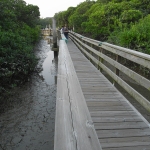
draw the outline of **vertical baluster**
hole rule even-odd
[[[100,63],[103,63],[103,58],[99,56],[98,61],[99,59],[98,67],[98,71],[99,69],[101,73],[102,72],[102,68],[100,67]],[[103,52],[103,48],[102,50],[101,46],[99,50],[102,55]]]
[[[119,63],[121,59],[119,55],[116,55],[116,61]],[[120,73],[119,69],[115,68],[115,73],[118,77],[119,75],[119,71]],[[115,85],[115,80],[113,80],[113,85]]]
[[[90,52],[91,56],[93,56],[93,52],[91,50]],[[91,43],[90,47],[93,47],[93,44]],[[90,62],[92,62],[92,59],[90,57]]]

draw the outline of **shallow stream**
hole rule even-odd
[[[50,46],[46,40],[40,40],[38,44],[36,45],[35,50],[36,55],[39,59],[39,62],[37,66],[37,70],[41,70],[37,73],[38,72],[34,72],[29,81],[15,92],[15,95],[10,98],[12,105],[6,112],[0,115],[0,150],[53,150],[54,144],[54,137],[55,115],[56,91],[56,86],[57,64],[57,57],[54,57],[53,50],[52,52]]]

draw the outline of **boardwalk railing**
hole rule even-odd
[[[150,102],[140,93],[132,87],[124,80],[119,76],[119,72],[121,72],[143,87],[149,92],[150,92],[150,81],[146,78],[132,70],[123,63],[127,61],[127,60],[140,65],[141,66],[149,70],[150,70],[150,55],[145,54],[135,51],[129,49],[114,45],[104,42],[102,42],[88,38],[76,33],[70,31],[69,36],[83,53],[84,53],[86,57],[98,67],[98,69],[105,71],[110,77],[122,87],[133,97],[146,109],[150,112]]]
[[[57,29],[57,34],[58,40],[64,40],[67,44],[67,40],[64,34],[60,32],[62,31],[58,30]]]
[[[60,40],[59,45],[58,67],[57,82],[57,89],[56,108],[55,127],[55,131],[54,150],[101,150],[101,148],[95,129],[90,115],[83,95],[74,67],[66,44],[65,40]]]

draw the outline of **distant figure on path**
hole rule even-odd
[[[64,30],[64,34],[66,38],[67,39],[68,39],[68,35],[69,31],[67,27],[65,25]]]
[[[64,26],[62,26],[61,31],[60,29],[61,34],[64,34]]]

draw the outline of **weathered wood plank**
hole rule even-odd
[[[59,59],[58,76],[58,82],[57,80],[58,86],[57,92],[56,111],[55,132],[55,138],[54,149],[57,150],[75,150],[79,149],[86,150],[97,150],[101,149],[101,147],[91,118],[84,98],[78,79],[74,70],[74,65],[73,67],[72,61],[68,52],[68,49],[65,42],[66,41],[60,41]]]
[[[89,54],[84,50],[83,50],[86,55],[87,55],[94,61],[98,64],[99,62],[99,66],[102,68],[120,85],[131,95],[146,109],[150,112],[150,102],[144,97],[130,86],[124,81],[116,75],[108,68],[104,65],[96,60],[94,57]]]
[[[101,47],[104,49],[106,49],[106,50],[114,53],[121,56],[126,58],[137,63],[142,65],[150,69],[150,63],[149,65],[150,57],[150,56],[146,54],[139,52],[129,49],[118,46],[104,42],[103,43],[99,41],[95,40],[82,36],[82,39],[83,41],[88,42],[89,42],[94,45],[99,46],[100,43],[102,43]],[[79,35],[77,34],[75,32],[74,36],[76,34],[76,36],[77,37],[79,38],[75,38],[77,40],[81,38],[81,35]],[[79,40],[80,42],[81,44],[81,40]],[[71,34],[70,35],[71,37]]]
[[[122,111],[126,111],[124,110],[128,111],[126,110],[131,111],[132,109],[133,108],[126,106],[128,107],[122,106],[113,106],[109,107],[108,106],[104,107],[88,107],[89,109],[89,111],[98,111],[102,110],[109,111],[117,111],[115,110]]]
[[[85,60],[85,63],[86,61],[88,67],[90,66],[94,68],[94,66],[89,63],[86,58],[82,56],[80,52],[78,51],[68,43],[69,49],[72,59],[74,63],[75,68],[77,68],[76,72],[80,82],[81,87],[89,109],[94,125],[97,130],[96,131],[98,135],[103,149],[111,149],[118,150],[134,148],[135,145],[137,149],[148,148],[148,142],[150,142],[149,138],[146,139],[145,137],[150,137],[150,131],[148,123],[133,107],[112,85],[108,80],[105,80],[107,82],[99,82],[104,80],[102,79],[107,79],[99,72],[97,72],[96,68],[94,69],[89,69],[87,70],[83,68],[87,66],[85,65],[82,66],[82,61],[75,61],[78,59],[82,57],[83,61]],[[110,93],[116,91],[119,93],[117,94],[103,94],[107,92],[107,88],[109,89],[110,87]],[[144,136],[145,140],[146,141],[142,141]],[[135,141],[135,143],[134,144],[130,141]],[[97,80],[99,76],[100,80],[98,82],[98,80]],[[135,138],[139,139],[136,142]],[[104,87],[104,93],[103,91],[103,86]],[[111,88],[114,88],[112,91],[111,90]],[[92,78],[97,78],[95,79],[95,80]],[[122,139],[122,141],[120,140],[118,139]],[[97,81],[98,83],[94,82]],[[120,142],[120,144],[117,143]],[[75,58],[78,57],[77,59]],[[100,91],[102,92],[97,92]],[[93,94],[91,93],[94,92]],[[119,108],[120,110],[117,109]],[[107,141],[108,138],[108,143]],[[110,142],[110,147],[109,145]]]
[[[150,81],[142,76],[133,71],[126,67],[116,61],[105,55],[100,52],[99,52],[96,50],[92,48],[87,45],[86,48],[87,48],[92,52],[97,55],[97,56],[102,58],[110,64],[114,66],[114,67],[118,69],[131,78],[141,85],[148,89],[149,91],[150,87]]]
[[[113,138],[118,137],[116,138],[121,137],[119,138],[126,137],[130,137],[128,138],[133,137],[137,137],[135,136],[139,137],[142,136],[140,137],[145,136],[150,136],[150,132],[149,128],[145,128],[147,129],[129,129],[119,130],[121,129],[115,130],[96,130],[97,134],[99,139],[104,138]]]
[[[150,111],[150,102],[144,97],[124,81],[114,73],[102,63],[85,50],[84,48],[79,45],[79,43],[86,48],[98,55],[102,57],[103,55],[106,59],[107,56],[105,56],[102,54],[98,52],[84,43],[80,40],[81,35],[76,34],[76,35],[78,38],[75,37],[76,41],[75,42],[78,47],[80,47],[80,50],[91,60],[96,64],[110,75],[115,81],[116,82],[120,85],[132,96],[146,109],[149,111]],[[124,57],[132,61],[140,64],[150,69],[150,56],[145,54],[140,53],[135,51],[130,50],[115,46],[107,43],[106,45],[110,45],[105,49],[108,50],[107,48],[111,45],[111,47],[116,47],[120,49],[118,50],[117,48],[117,52],[116,54],[121,56],[123,56],[119,54],[123,52],[125,54]],[[113,61],[112,59],[108,58],[107,61],[109,60],[110,62],[108,63],[114,64],[114,66],[121,69],[121,71],[122,71],[130,77],[137,81],[138,83],[142,85],[149,90],[150,88],[150,81],[139,75],[129,69],[128,69],[117,62]],[[112,52],[114,52],[112,48],[111,51]],[[130,58],[128,57],[129,55],[130,57]],[[91,41],[93,41],[92,39]],[[94,42],[96,42],[95,40]]]
[[[138,145],[133,145],[135,146],[126,146],[122,147],[124,146],[117,147],[113,147],[109,148],[111,147],[105,148],[102,149],[104,150],[150,150],[149,146],[150,147],[149,145],[140,145],[142,146]]]
[[[118,143],[116,142],[120,143],[121,141],[121,143],[132,142],[149,142],[150,140],[150,136],[143,136],[139,137],[133,137],[127,138],[129,137],[117,138],[109,138],[105,139],[104,137],[104,139],[100,139],[100,142],[103,143],[108,143],[106,144],[111,143]]]
[[[121,148],[122,150],[122,147],[130,148],[129,147],[131,148],[132,147],[137,147],[137,148],[142,146],[142,148],[146,146],[146,147],[149,146],[150,146],[150,143],[148,142],[143,141],[145,142],[143,142],[139,141],[137,142],[132,142],[120,143],[122,142],[118,143],[108,143],[102,144],[103,148],[103,149],[108,148]]]
[[[123,147],[127,147],[125,148],[130,147],[131,149],[131,146],[137,147],[138,148],[142,146],[143,149],[145,146],[148,147],[146,146],[150,144],[149,140],[150,142],[150,136],[144,136],[142,137],[133,137],[127,138],[129,137],[119,138],[114,138],[100,139],[100,142],[103,148],[103,149],[108,148],[113,148],[111,147],[116,148],[118,148],[122,149]]]
[[[90,112],[92,118],[93,117],[95,116],[100,117],[108,117],[121,116],[121,117],[126,116],[137,116],[137,113],[134,111],[112,111],[114,112],[110,111],[99,111],[95,112]]]
[[[92,101],[88,102],[90,101],[85,101],[87,102],[87,106],[90,108],[93,107],[97,108],[95,107],[101,107],[99,108],[104,107],[114,107],[118,106],[121,107],[122,106],[129,107],[128,103],[127,103],[123,101],[116,101],[110,102],[112,101],[107,102],[103,101],[99,101],[95,102],[94,100],[94,102]]]
[[[115,116],[113,117],[100,117],[102,118],[96,117],[92,117],[92,119],[94,123],[99,122],[107,123],[108,121],[108,123],[119,122],[134,122],[134,121],[138,122],[142,122],[142,119],[140,117],[136,116],[131,116],[133,117],[129,116],[123,116],[125,117],[119,116]]]
[[[122,97],[121,96],[116,94],[117,95],[109,95],[105,94],[107,95],[85,95],[85,98],[88,99],[103,99],[101,98],[105,99],[104,98],[106,99],[111,98],[109,99],[113,98],[111,99],[115,98],[119,98],[122,99]]]
[[[96,130],[101,129],[99,130],[104,130],[102,129],[106,130],[107,128],[107,130],[122,129],[141,129],[148,128],[147,124],[143,122],[138,122],[138,125],[137,122],[117,122],[113,123],[115,122],[111,123],[105,123],[107,122],[103,123],[99,123],[95,122],[94,125]]]

